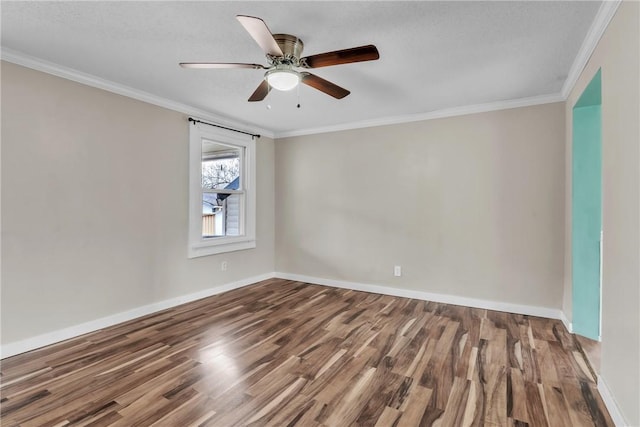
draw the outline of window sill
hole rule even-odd
[[[204,242],[200,244],[191,246],[189,247],[188,258],[194,258],[230,252],[255,248],[256,244],[255,240],[244,240],[246,241],[223,242]]]

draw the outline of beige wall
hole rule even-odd
[[[274,260],[273,185],[274,143],[266,137],[258,140],[258,188],[257,249],[187,260],[188,182],[188,125],[185,115],[4,62],[2,68],[2,343],[6,344],[156,302],[273,271]],[[228,271],[220,272],[221,260],[228,260]]]
[[[640,426],[640,316],[639,312],[640,294],[640,213],[639,209],[640,175],[640,82],[640,4],[636,2],[624,2],[620,6],[566,102],[566,180],[567,184],[566,213],[566,264],[564,310],[571,319],[571,164],[572,108],[598,69],[602,68],[603,214],[602,344],[601,376],[609,387],[629,425]]]
[[[405,124],[288,138],[276,141],[276,270],[282,272],[526,305],[560,308],[562,302],[564,213],[564,104],[557,103],[544,105]],[[394,265],[402,265],[404,276],[397,278],[392,275]]]

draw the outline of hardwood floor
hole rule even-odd
[[[601,347],[600,342],[575,334],[577,335],[574,335],[576,340],[591,368],[594,375],[598,375],[600,371],[601,357]]]
[[[234,426],[239,425],[306,426],[613,426],[584,359],[559,321],[273,279],[150,315],[142,318],[2,361],[1,426]]]

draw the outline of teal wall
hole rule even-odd
[[[595,340],[600,339],[600,268],[600,242],[602,226],[602,165],[601,76],[600,69],[585,90],[573,109],[572,179],[572,224],[573,320],[573,332]]]

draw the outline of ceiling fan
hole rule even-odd
[[[374,60],[380,59],[377,48],[373,45],[368,45],[318,54],[300,58],[304,46],[303,42],[295,36],[287,34],[272,34],[264,21],[260,18],[242,15],[237,15],[237,19],[245,29],[264,51],[269,65],[242,63],[201,63],[183,62],[178,65],[184,68],[207,69],[241,68],[260,69],[266,70],[264,79],[249,98],[249,102],[263,101],[272,88],[283,91],[290,90],[302,83],[321,91],[337,99],[342,99],[351,92],[309,72],[296,70],[296,68],[311,69],[335,65]]]

